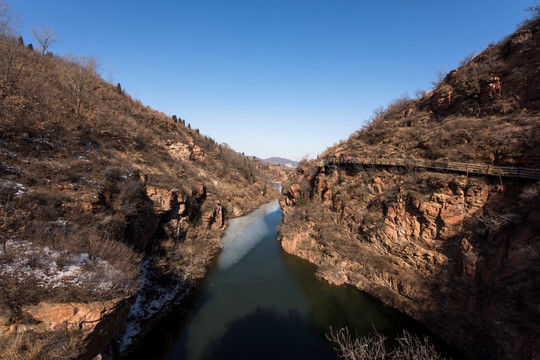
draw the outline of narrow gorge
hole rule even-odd
[[[377,352],[361,342],[376,339],[384,358],[401,359],[398,349],[409,340],[409,350],[458,359],[540,360],[540,7],[536,1],[529,9],[532,15],[516,31],[478,53],[445,62],[457,68],[436,78],[429,90],[401,96],[362,121],[363,111],[401,87],[423,83],[410,80],[443,59],[426,57],[453,50],[459,36],[472,37],[464,23],[473,22],[491,37],[503,20],[487,16],[511,5],[505,2],[482,4],[485,15],[472,10],[477,2],[452,3],[452,10],[474,18],[456,18],[445,3],[396,3],[389,7],[358,1],[206,2],[126,3],[17,1],[12,5],[0,0],[0,359],[132,360],[137,359],[344,359],[343,342]],[[11,8],[26,12],[30,21],[55,19],[67,41],[50,50],[60,40],[49,26],[27,28],[22,38],[20,18]],[[95,48],[111,56],[130,95],[96,56],[74,55],[68,51]],[[356,128],[349,138],[322,149]],[[412,34],[412,22],[418,22],[420,31]],[[163,113],[142,102],[161,106]]]

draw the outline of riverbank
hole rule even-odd
[[[331,327],[335,329],[347,326],[362,335],[370,334],[374,328],[392,338],[401,333],[403,329],[421,334],[425,331],[413,320],[384,305],[379,301],[349,286],[331,286],[316,277],[314,266],[302,259],[285,253],[277,240],[277,226],[281,222],[282,214],[279,205],[275,202],[266,204],[244,217],[232,219],[222,239],[223,248],[212,263],[207,275],[170,317],[162,319],[135,350],[128,359],[192,359],[303,359],[338,359],[325,335]]]

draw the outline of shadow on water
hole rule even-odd
[[[405,328],[414,326],[413,321],[398,311],[385,305],[377,299],[349,285],[333,286],[315,276],[316,266],[286,253],[282,252],[282,262],[301,289],[304,296],[308,299],[311,306],[310,321],[321,331],[327,332],[330,325],[335,329],[346,327],[353,329],[360,335],[366,335],[373,332],[374,328],[378,331],[390,336],[396,334]]]
[[[310,321],[313,326],[317,328],[319,332],[328,334],[331,326],[334,330],[346,327],[359,337],[372,335],[375,330],[387,337],[386,344],[391,348],[398,345],[397,338],[402,337],[404,330],[421,338],[428,336],[429,340],[444,357],[456,360],[464,359],[463,353],[449,345],[440,337],[412,318],[386,305],[380,300],[349,285],[331,285],[315,276],[316,266],[304,260],[289,254],[281,249],[282,261],[289,273],[300,287],[304,296],[308,299],[311,306]]]
[[[263,359],[332,359],[336,356],[328,347],[324,345],[324,341],[317,332],[313,331],[311,324],[297,312],[292,311],[284,315],[272,310],[259,309],[232,323],[227,331],[221,338],[210,345],[204,360],[219,359]]]
[[[446,351],[444,344],[410,318],[383,304],[378,300],[350,286],[333,286],[315,277],[315,265],[284,252],[277,240],[277,227],[283,217],[277,203],[268,203],[246,217],[233,219],[223,239],[225,260],[217,259],[204,280],[183,305],[181,310],[175,311],[157,324],[147,338],[132,354],[129,359],[313,359],[337,359],[332,346],[325,338],[331,327],[335,329],[347,327],[359,335],[367,335],[373,332],[373,328],[392,339],[401,334],[403,329],[416,334],[428,334],[447,356],[455,354]]]

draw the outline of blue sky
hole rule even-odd
[[[26,43],[31,42],[38,48],[30,30],[32,26],[51,26],[61,40],[51,48],[54,53],[62,55],[68,53],[98,56],[102,76],[122,85],[130,95],[155,109],[170,115],[176,114],[205,134],[246,154],[262,157],[279,156],[297,160],[306,155],[314,156],[359,129],[377,108],[404,94],[414,95],[418,89],[429,90],[437,70],[452,70],[464,56],[474,51],[479,52],[492,42],[496,42],[514,31],[517,25],[529,15],[525,10],[533,0],[450,1],[299,0],[198,0],[162,1],[114,0],[13,0],[7,2],[22,21],[19,31]]]

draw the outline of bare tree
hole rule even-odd
[[[35,38],[41,46],[42,52],[43,56],[52,45],[54,43],[58,41],[55,31],[51,28],[47,26],[43,26],[39,28],[32,27],[32,33]]]
[[[87,83],[91,76],[95,75],[97,61],[95,57],[91,57],[75,55],[66,55],[65,62],[62,62],[59,67],[59,78],[75,100],[76,105],[75,110],[76,114],[79,114],[81,102],[85,94]]]
[[[19,24],[19,20],[18,16],[12,14],[11,10],[8,3],[0,1],[0,35],[7,36],[13,34],[14,30]]]
[[[438,69],[436,72],[434,80],[430,83],[432,84],[434,89],[438,88],[442,83],[446,76],[446,71],[443,69]]]
[[[536,1],[526,10],[532,15],[532,19],[533,21],[539,19],[540,19],[540,1]]]
[[[22,69],[22,64],[17,65],[17,58],[23,46],[16,38],[16,29],[19,25],[20,22],[18,16],[12,14],[9,4],[0,0],[0,78],[8,82],[5,84],[10,86],[14,84]]]
[[[22,70],[23,66],[21,63],[17,64],[17,59],[24,47],[13,35],[5,35],[0,38],[0,78],[7,82],[6,85],[10,86],[16,83],[18,77]]]

